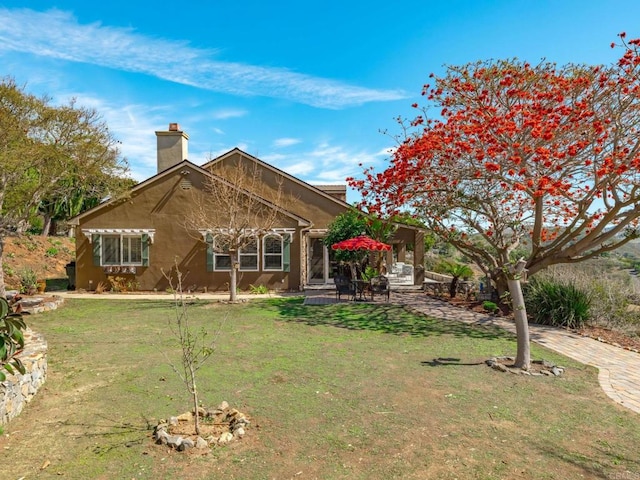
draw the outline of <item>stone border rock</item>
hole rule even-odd
[[[15,373],[6,375],[6,380],[0,383],[0,425],[6,424],[20,414],[26,404],[30,402],[45,381],[47,370],[47,343],[42,335],[28,329],[24,332],[25,342],[25,348],[17,356],[22,362],[25,368],[25,374]]]
[[[25,406],[31,401],[45,381],[47,370],[47,343],[44,336],[28,328],[24,331],[25,347],[16,357],[20,359],[25,368],[24,376],[18,372],[11,374],[6,373],[6,380],[0,383],[0,425],[5,425],[20,414]],[[54,295],[41,295],[24,297],[17,299],[18,291],[8,291],[7,297],[15,311],[17,309],[24,314],[35,314],[57,309],[64,301],[62,297]]]
[[[243,438],[250,423],[246,415],[231,407],[224,400],[218,407],[212,410],[207,410],[201,407],[198,410],[198,414],[202,419],[203,424],[210,422],[218,425],[227,424],[224,432],[217,437],[212,435],[205,439],[200,436],[186,437],[169,433],[172,426],[177,426],[181,423],[193,422],[193,412],[187,412],[175,417],[171,417],[167,420],[161,420],[154,429],[153,439],[156,444],[165,445],[178,451],[185,451],[192,448],[203,449],[216,445],[221,446]]]
[[[19,309],[20,313],[35,314],[57,309],[64,301],[63,297],[53,294],[40,294],[32,296],[22,296],[16,291],[9,291],[5,294],[7,299],[14,309],[14,310]]]
[[[553,376],[557,377],[563,375],[565,371],[565,367],[558,366],[546,360],[533,360],[531,363],[539,366],[538,371],[524,370],[520,368],[509,366],[504,364],[505,361],[515,361],[515,357],[505,356],[500,357],[493,357],[485,361],[488,366],[496,370],[515,374],[535,376]]]

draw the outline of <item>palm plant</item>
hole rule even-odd
[[[473,271],[469,265],[457,262],[449,261],[442,261],[437,267],[437,271],[448,274],[453,277],[449,287],[449,292],[451,299],[456,296],[459,280],[462,276],[464,278],[473,276]]]

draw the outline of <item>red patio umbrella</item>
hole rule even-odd
[[[373,239],[364,235],[337,242],[330,247],[334,250],[343,250],[354,251],[358,250],[373,251],[389,251],[392,249],[391,245],[386,244]]]

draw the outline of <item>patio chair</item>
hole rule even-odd
[[[354,299],[356,295],[356,290],[354,285],[352,281],[348,278],[342,275],[334,276],[334,281],[336,288],[336,296],[339,301],[343,294],[349,295],[351,299]]]
[[[371,300],[373,301],[375,295],[386,295],[386,301],[389,302],[390,298],[390,287],[388,279],[384,276],[380,275],[372,278],[370,282]]]

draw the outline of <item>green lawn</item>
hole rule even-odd
[[[533,358],[545,358],[568,368],[564,378],[530,378],[494,371],[482,363],[489,356],[514,353],[514,337],[501,331],[426,318],[389,304],[346,304],[304,307],[300,298],[260,300],[238,305],[194,303],[188,309],[193,324],[220,331],[218,350],[199,374],[202,404],[212,407],[225,400],[252,418],[246,438],[230,446],[213,448],[207,455],[180,454],[152,444],[150,426],[162,419],[188,410],[187,394],[167,362],[178,361],[179,352],[166,325],[174,315],[170,301],[138,301],[100,300],[70,300],[58,311],[28,317],[29,324],[49,341],[49,373],[46,385],[21,415],[6,428],[0,444],[3,457],[0,478],[132,479],[157,478],[292,479],[529,479],[634,478],[640,475],[640,416],[611,402],[597,385],[597,371],[533,345]]]

